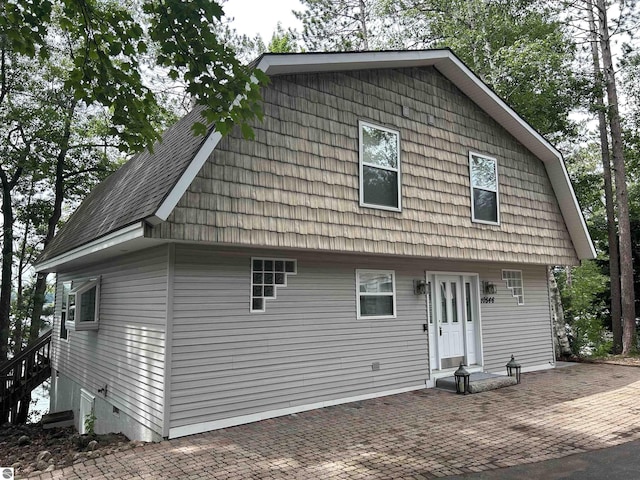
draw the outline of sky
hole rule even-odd
[[[267,45],[273,33],[276,29],[277,23],[280,22],[285,30],[290,27],[299,29],[301,25],[291,12],[294,10],[303,10],[302,6],[298,0],[228,0],[223,6],[226,17],[235,17],[232,26],[241,34],[245,34],[252,37],[256,34],[260,34]]]

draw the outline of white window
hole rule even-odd
[[[497,168],[497,159],[480,154],[469,152],[470,170],[471,200],[472,221],[482,223],[499,225],[499,220],[498,175]]]
[[[251,258],[251,273],[252,277],[251,286],[251,295],[250,312],[266,312],[266,299],[275,299],[278,287],[287,287],[287,276],[297,274],[297,265],[296,260],[271,258]]]
[[[67,302],[66,306],[67,310],[66,319],[66,326],[77,331],[92,330],[98,330],[99,324],[100,278],[93,278],[76,286],[75,281],[67,297]]]
[[[401,210],[400,149],[400,137],[399,132],[383,127],[360,121],[359,125],[360,159],[360,205],[375,208],[397,211]]]
[[[513,297],[517,298],[518,305],[524,305],[524,292],[522,276],[522,271],[518,270],[502,270],[502,277],[506,284],[507,288],[511,290]]]
[[[72,282],[63,282],[63,286],[61,306],[61,319],[59,337],[66,340],[68,339],[67,318],[67,312],[68,296],[71,290],[72,286]]]
[[[396,314],[395,299],[395,275],[394,271],[369,270],[356,270],[357,314],[357,318],[395,318]]]

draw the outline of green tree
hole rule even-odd
[[[154,92],[144,83],[150,60],[153,67],[164,71],[169,80],[183,86],[196,103],[204,106],[202,122],[195,124],[194,133],[205,133],[207,124],[214,122],[217,130],[224,134],[235,125],[241,125],[244,135],[252,135],[248,121],[260,116],[259,91],[264,75],[245,66],[218,34],[223,11],[219,2],[207,0],[181,1],[177,0],[143,1],[138,4],[125,4],[112,0],[8,0],[0,3],[0,109],[8,122],[3,123],[2,138],[3,142],[1,169],[3,228],[2,260],[0,298],[0,361],[6,359],[8,345],[15,216],[14,207],[15,193],[22,184],[29,185],[36,174],[47,178],[54,207],[44,240],[51,237],[60,219],[60,209],[76,179],[89,174],[91,169],[74,164],[72,158],[85,162],[88,158],[83,143],[72,144],[77,114],[86,109],[107,112],[106,134],[121,151],[149,149],[159,137],[157,114],[161,110]],[[58,61],[61,49],[68,53],[68,63],[60,63],[65,69],[59,77],[60,83],[52,82],[57,92],[65,96],[59,119],[47,139],[44,123],[31,132],[24,127],[30,123],[15,118],[19,103],[10,97],[21,94],[22,86],[30,83],[17,81],[24,70],[20,67],[26,62]],[[35,323],[39,319],[37,305],[34,309]],[[30,118],[42,121],[47,117],[35,115]],[[43,286],[35,289],[37,298]]]
[[[293,34],[289,31],[285,31],[280,22],[278,22],[275,32],[273,33],[270,41],[267,47],[267,51],[273,53],[294,53],[299,51],[299,48],[294,38]]]
[[[294,15],[302,22],[303,29],[300,36],[306,50],[313,51],[354,51],[376,49],[382,46],[381,0],[300,0],[307,9],[300,11],[293,11]]]
[[[559,282],[567,322],[571,327],[572,334],[571,343],[574,354],[583,354],[587,353],[601,355],[609,352],[613,342],[607,338],[602,321],[603,313],[605,306],[603,295],[607,288],[607,277],[602,274],[596,262],[592,261],[585,261],[578,267],[571,268],[571,282],[568,283],[563,269],[559,274]]]
[[[546,1],[534,0],[402,0],[398,2],[388,2],[386,7],[405,17],[411,26],[405,32],[405,44],[427,48],[451,48],[463,61],[536,129],[554,141],[575,133],[575,124],[570,120],[569,113],[581,103],[584,84],[572,67],[576,52],[576,47],[567,29],[560,20],[558,11],[548,6]]]
[[[611,143],[612,163],[615,180],[615,195],[618,218],[618,231],[620,262],[620,277],[621,311],[623,328],[622,343],[622,354],[628,354],[636,347],[635,300],[633,269],[633,258],[626,170],[623,140],[622,125],[618,101],[617,85],[615,77],[615,70],[611,50],[610,31],[607,6],[604,0],[596,0],[595,4],[597,33],[602,60],[603,81],[607,98],[607,113]]]

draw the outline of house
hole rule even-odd
[[[246,140],[236,131],[222,138],[212,127],[205,137],[193,137],[189,126],[200,118],[196,109],[168,130],[152,154],[142,152],[93,190],[40,257],[37,269],[57,273],[51,411],[74,410],[78,428],[93,411],[96,431],[121,431],[131,438],[149,440],[177,437],[341,403],[430,387],[464,361],[471,371],[501,372],[513,353],[526,371],[555,367],[546,271],[547,265],[573,265],[595,254],[560,153],[475,76],[449,49],[422,51],[288,54],[264,54],[256,63],[272,80],[263,90],[265,119],[254,124],[255,140]]]

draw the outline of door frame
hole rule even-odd
[[[466,292],[465,283],[470,281],[472,292],[472,314],[475,318],[473,320],[473,336],[475,355],[475,363],[467,366],[469,371],[482,371],[484,364],[480,297],[480,275],[476,272],[434,271],[426,270],[425,275],[426,284],[432,283],[431,296],[428,289],[425,298],[425,315],[427,324],[429,368],[430,378],[444,374],[449,375],[452,369],[440,369],[439,345],[437,333],[438,326],[431,309],[435,299],[435,288],[433,288],[437,281],[438,277],[456,277],[460,283],[463,319],[464,354],[465,364],[468,364],[469,354],[467,328]]]

